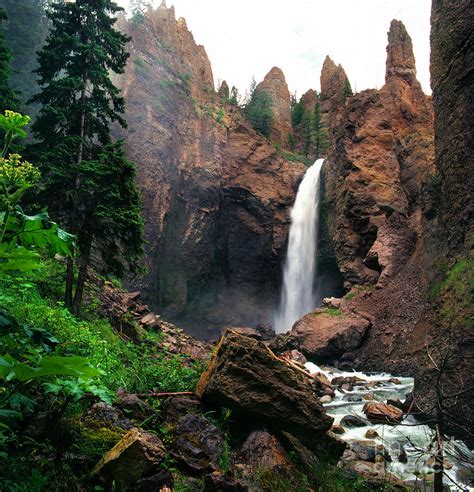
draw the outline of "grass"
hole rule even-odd
[[[55,348],[55,355],[80,355],[88,358],[93,366],[101,370],[100,382],[113,391],[121,387],[132,392],[147,392],[151,390],[164,391],[188,391],[193,389],[202,370],[202,363],[192,362],[188,356],[168,353],[161,345],[162,337],[161,333],[145,332],[141,345],[124,342],[113,329],[108,320],[100,318],[94,311],[86,313],[88,319],[80,319],[72,315],[54,296],[55,286],[50,284],[49,298],[44,296],[42,286],[30,277],[21,279],[4,275],[0,281],[0,304],[17,323],[47,330],[59,340]],[[42,282],[47,282],[47,277],[56,277],[56,269],[43,271]]]
[[[310,313],[310,316],[315,317],[324,314],[330,316],[337,317],[342,315],[342,311],[338,308],[328,307],[329,308],[325,308],[318,312],[314,312]]]

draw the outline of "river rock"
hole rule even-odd
[[[332,432],[337,435],[341,435],[345,433],[346,432],[343,426],[341,425],[333,425],[332,429],[331,427],[331,432]]]
[[[378,437],[379,437],[379,435],[377,431],[373,429],[370,429],[366,431],[365,437],[368,439],[374,439]]]
[[[395,424],[400,423],[403,417],[403,411],[391,405],[386,404],[381,402],[368,402],[363,406],[363,411],[366,415],[369,421],[373,423],[382,423]]]
[[[334,316],[323,312],[308,314],[295,323],[290,333],[290,343],[308,357],[320,360],[333,360],[339,357],[346,352],[356,349],[360,344],[366,332],[370,326],[370,322],[366,319],[355,315],[344,315]]]
[[[331,403],[332,401],[332,397],[328,395],[322,395],[324,396],[320,397],[320,402],[323,404]]]
[[[366,385],[367,383],[366,381],[361,378],[357,376],[349,376],[345,377],[343,376],[339,376],[332,379],[331,384],[335,387],[341,387],[344,385],[348,385],[352,386],[359,385]]]
[[[161,467],[166,455],[166,451],[160,439],[155,435],[136,428],[133,428],[123,436],[123,437],[112,449],[105,454],[93,470],[92,475],[98,477],[104,482],[108,484],[114,483],[122,487],[132,486],[137,483],[140,479],[152,476],[163,471]]]
[[[246,337],[228,330],[219,343],[207,368],[202,375],[195,391],[207,405],[230,408],[236,414],[260,420],[275,427],[306,438],[310,437],[316,440],[324,439],[325,432],[330,429],[333,419],[327,415],[314,393],[309,379],[297,371],[290,368],[275,356],[265,344],[252,338]]]
[[[340,424],[345,427],[349,428],[360,427],[365,427],[367,424],[367,420],[366,422],[363,418],[353,415],[346,415],[341,419]]]
[[[172,455],[193,472],[210,472],[218,470],[219,466],[218,462],[225,448],[224,439],[219,429],[210,422],[205,417],[192,413],[190,413],[179,419],[173,431],[174,437]]]
[[[356,455],[358,460],[374,462],[377,455],[381,456],[387,461],[391,461],[390,455],[383,445],[377,444],[373,441],[364,441],[358,440],[356,441],[349,441],[350,448]]]

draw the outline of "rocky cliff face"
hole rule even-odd
[[[402,23],[393,20],[388,36],[386,81],[381,90],[366,90],[348,99],[340,124],[335,131],[336,145],[328,158],[326,168],[327,198],[329,202],[329,222],[338,263],[345,280],[346,288],[352,288],[349,309],[371,320],[371,326],[366,334],[361,348],[344,356],[352,365],[380,370],[404,371],[413,374],[417,373],[417,358],[425,349],[426,325],[426,312],[430,309],[427,294],[429,286],[429,261],[425,246],[426,235],[432,232],[427,217],[431,212],[430,200],[426,198],[426,189],[431,182],[434,170],[433,119],[431,100],[423,92],[416,78],[415,63],[410,39]]]
[[[423,237],[422,218],[418,201],[421,191],[423,177],[433,172],[433,160],[432,111],[430,98],[424,95],[415,75],[414,58],[410,39],[402,23],[394,20],[390,29],[387,62],[386,82],[382,90],[367,90],[349,99],[344,112],[343,120],[335,132],[337,146],[328,158],[327,167],[328,196],[332,204],[332,232],[339,264],[348,285],[375,284],[382,288],[397,274],[416,250],[417,241]]]
[[[277,67],[273,67],[265,77],[263,81],[258,84],[257,90],[269,92],[272,100],[273,122],[270,131],[270,139],[275,142],[279,143],[284,148],[288,148],[288,137],[293,131],[291,121],[291,101],[288,86],[284,75],[281,69]]]
[[[431,54],[431,75],[435,116],[436,165],[441,184],[440,214],[448,240],[448,247],[453,252],[468,251],[467,239],[473,232],[474,203],[472,199],[474,192],[474,182],[472,178],[474,166],[473,150],[474,146],[473,120],[474,94],[474,33],[472,28],[474,21],[474,8],[471,1],[445,2],[434,0],[432,9]]]
[[[118,82],[126,98],[128,129],[124,136],[128,156],[137,162],[146,228],[148,274],[140,284],[147,301],[165,317],[173,319],[186,318],[187,314],[202,327],[265,320],[276,284],[289,221],[288,210],[293,200],[297,182],[304,170],[303,166],[287,162],[278,156],[274,148],[247,125],[238,109],[224,102],[214,90],[212,70],[204,48],[196,44],[183,19],[176,20],[174,10],[162,4],[157,10],[148,10],[141,24],[121,20],[121,29],[134,38],[130,46],[131,56],[125,73]]]

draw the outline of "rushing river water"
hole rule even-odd
[[[320,180],[321,170],[324,160],[319,159],[307,170],[299,187],[291,214],[291,223],[289,233],[289,240],[286,260],[284,265],[283,280],[280,303],[274,318],[274,328],[277,333],[282,333],[291,329],[293,323],[307,313],[314,309],[315,296],[314,291],[314,283],[316,263],[316,255],[320,191]]]
[[[424,480],[429,481],[433,479],[432,457],[433,451],[431,447],[433,432],[428,426],[420,423],[412,416],[408,415],[399,425],[373,424],[367,421],[367,425],[359,427],[345,428],[345,432],[339,437],[346,441],[371,441],[384,446],[390,455],[391,461],[382,465],[391,473],[411,485],[423,485]],[[339,424],[345,415],[354,415],[366,419],[362,409],[365,403],[364,396],[370,394],[377,400],[385,402],[388,398],[404,400],[413,388],[413,379],[406,377],[395,377],[387,374],[368,375],[360,372],[344,372],[331,368],[321,368],[312,363],[307,363],[306,368],[313,374],[321,371],[330,381],[335,377],[341,376],[345,377],[356,376],[368,383],[354,386],[351,391],[335,391],[335,396],[331,402],[324,405],[326,412],[334,418],[334,425]],[[468,462],[472,463],[474,458],[473,453],[460,441],[450,440],[445,443],[446,476],[443,483],[454,491],[473,491],[471,473]],[[369,429],[377,432],[378,437],[367,439],[366,434]],[[402,452],[404,457],[401,463],[400,456]]]

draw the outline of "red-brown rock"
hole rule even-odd
[[[333,360],[339,357],[346,352],[349,352],[359,347],[364,336],[371,324],[368,320],[356,315],[345,315],[335,316],[323,312],[319,313],[310,313],[295,323],[290,333],[290,343],[308,357],[318,360]]]
[[[256,89],[260,91],[266,91],[270,95],[272,102],[273,121],[270,130],[270,139],[275,142],[279,143],[284,148],[288,148],[288,137],[293,131],[291,121],[291,100],[289,91],[283,71],[277,67],[273,67],[265,77],[264,80],[257,85]]]

